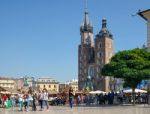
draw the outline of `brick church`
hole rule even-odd
[[[109,91],[110,89],[110,78],[108,77],[104,77],[100,75],[101,69],[102,68],[104,64],[108,63],[113,54],[113,37],[112,35],[107,28],[107,21],[106,19],[102,19],[102,26],[100,29],[99,33],[96,34],[96,37],[93,33],[93,27],[91,23],[89,18],[89,14],[87,10],[86,10],[84,14],[84,18],[83,22],[80,27],[81,43],[79,44],[78,51],[78,76],[79,86],[79,90],[83,90],[87,77],[90,75],[94,90],[98,90]]]

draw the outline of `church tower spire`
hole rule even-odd
[[[113,39],[113,36],[112,35],[107,28],[107,21],[104,17],[102,20],[102,27],[98,35],[100,37],[108,37],[112,39]]]
[[[93,32],[93,27],[90,21],[89,14],[87,6],[87,0],[85,0],[85,6],[84,19],[80,27],[81,41],[81,45],[89,45],[90,47],[94,47],[94,43]]]
[[[84,16],[84,20],[81,25],[80,30],[80,32],[89,32],[93,33],[93,27],[91,23],[89,18],[89,14],[87,6],[87,0],[85,0],[85,9]]]
[[[106,30],[107,26],[107,20],[104,18],[103,17],[102,24],[102,28],[105,28]]]
[[[87,0],[85,2],[85,4],[84,19],[80,27],[81,43],[78,48],[78,74],[79,86],[79,90],[83,90],[85,83],[87,79],[88,75],[93,76],[94,74],[91,75],[88,73],[92,71],[90,70],[95,68],[92,67],[94,67],[93,64],[95,59],[94,58],[94,44],[93,31],[93,27],[90,21],[89,17],[89,13],[87,9]],[[93,71],[95,70],[92,70]]]

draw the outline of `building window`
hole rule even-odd
[[[80,75],[82,72],[80,68],[79,73]]]
[[[102,58],[101,60],[101,64],[104,64],[104,60]]]
[[[102,45],[100,42],[100,47],[101,49]]]
[[[97,72],[99,72],[99,68],[97,66]]]
[[[111,48],[112,46],[112,44],[110,43],[108,43],[108,47]]]
[[[54,88],[56,88],[56,85],[54,85]]]
[[[86,62],[85,61],[84,66],[86,66]]]
[[[97,65],[100,65],[100,61],[98,59],[97,61]]]
[[[51,88],[51,85],[49,85],[49,88]]]
[[[84,69],[84,73],[86,73],[86,69]]]
[[[99,48],[102,48],[102,43],[100,41],[99,46]]]
[[[100,57],[98,52],[97,55],[98,59]]]
[[[88,71],[88,75],[92,76],[92,78],[95,74],[95,70],[93,66],[89,66]]]
[[[103,52],[98,52],[97,55],[98,58],[101,58],[103,56]]]
[[[98,45],[98,49],[102,48],[102,42],[99,42]]]
[[[82,57],[80,55],[80,61],[82,61]]]
[[[81,62],[80,61],[80,66],[82,66]]]
[[[45,88],[45,85],[42,87]]]
[[[102,57],[102,53],[100,51],[99,56]]]

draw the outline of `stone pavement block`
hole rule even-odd
[[[9,109],[0,109],[0,114],[150,114],[150,106],[145,106],[140,105],[136,106],[107,106],[101,107],[103,106],[95,107],[73,107],[71,110],[69,107],[61,106],[50,106],[50,107],[47,111],[46,109],[42,111],[31,111],[31,110],[27,112],[25,111],[18,111],[18,108],[15,108],[15,110]]]

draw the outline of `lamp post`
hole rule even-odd
[[[147,49],[150,53],[150,9],[142,11],[139,11],[137,14],[143,18],[147,23]],[[150,91],[150,79],[148,82],[148,94]],[[150,93],[148,96],[148,103],[150,106]]]
[[[140,16],[146,21],[147,25],[147,48],[150,53],[150,9],[147,10],[141,11],[140,10],[137,14]]]
[[[148,103],[150,106],[150,79],[148,82],[148,90],[147,88],[148,92]]]

